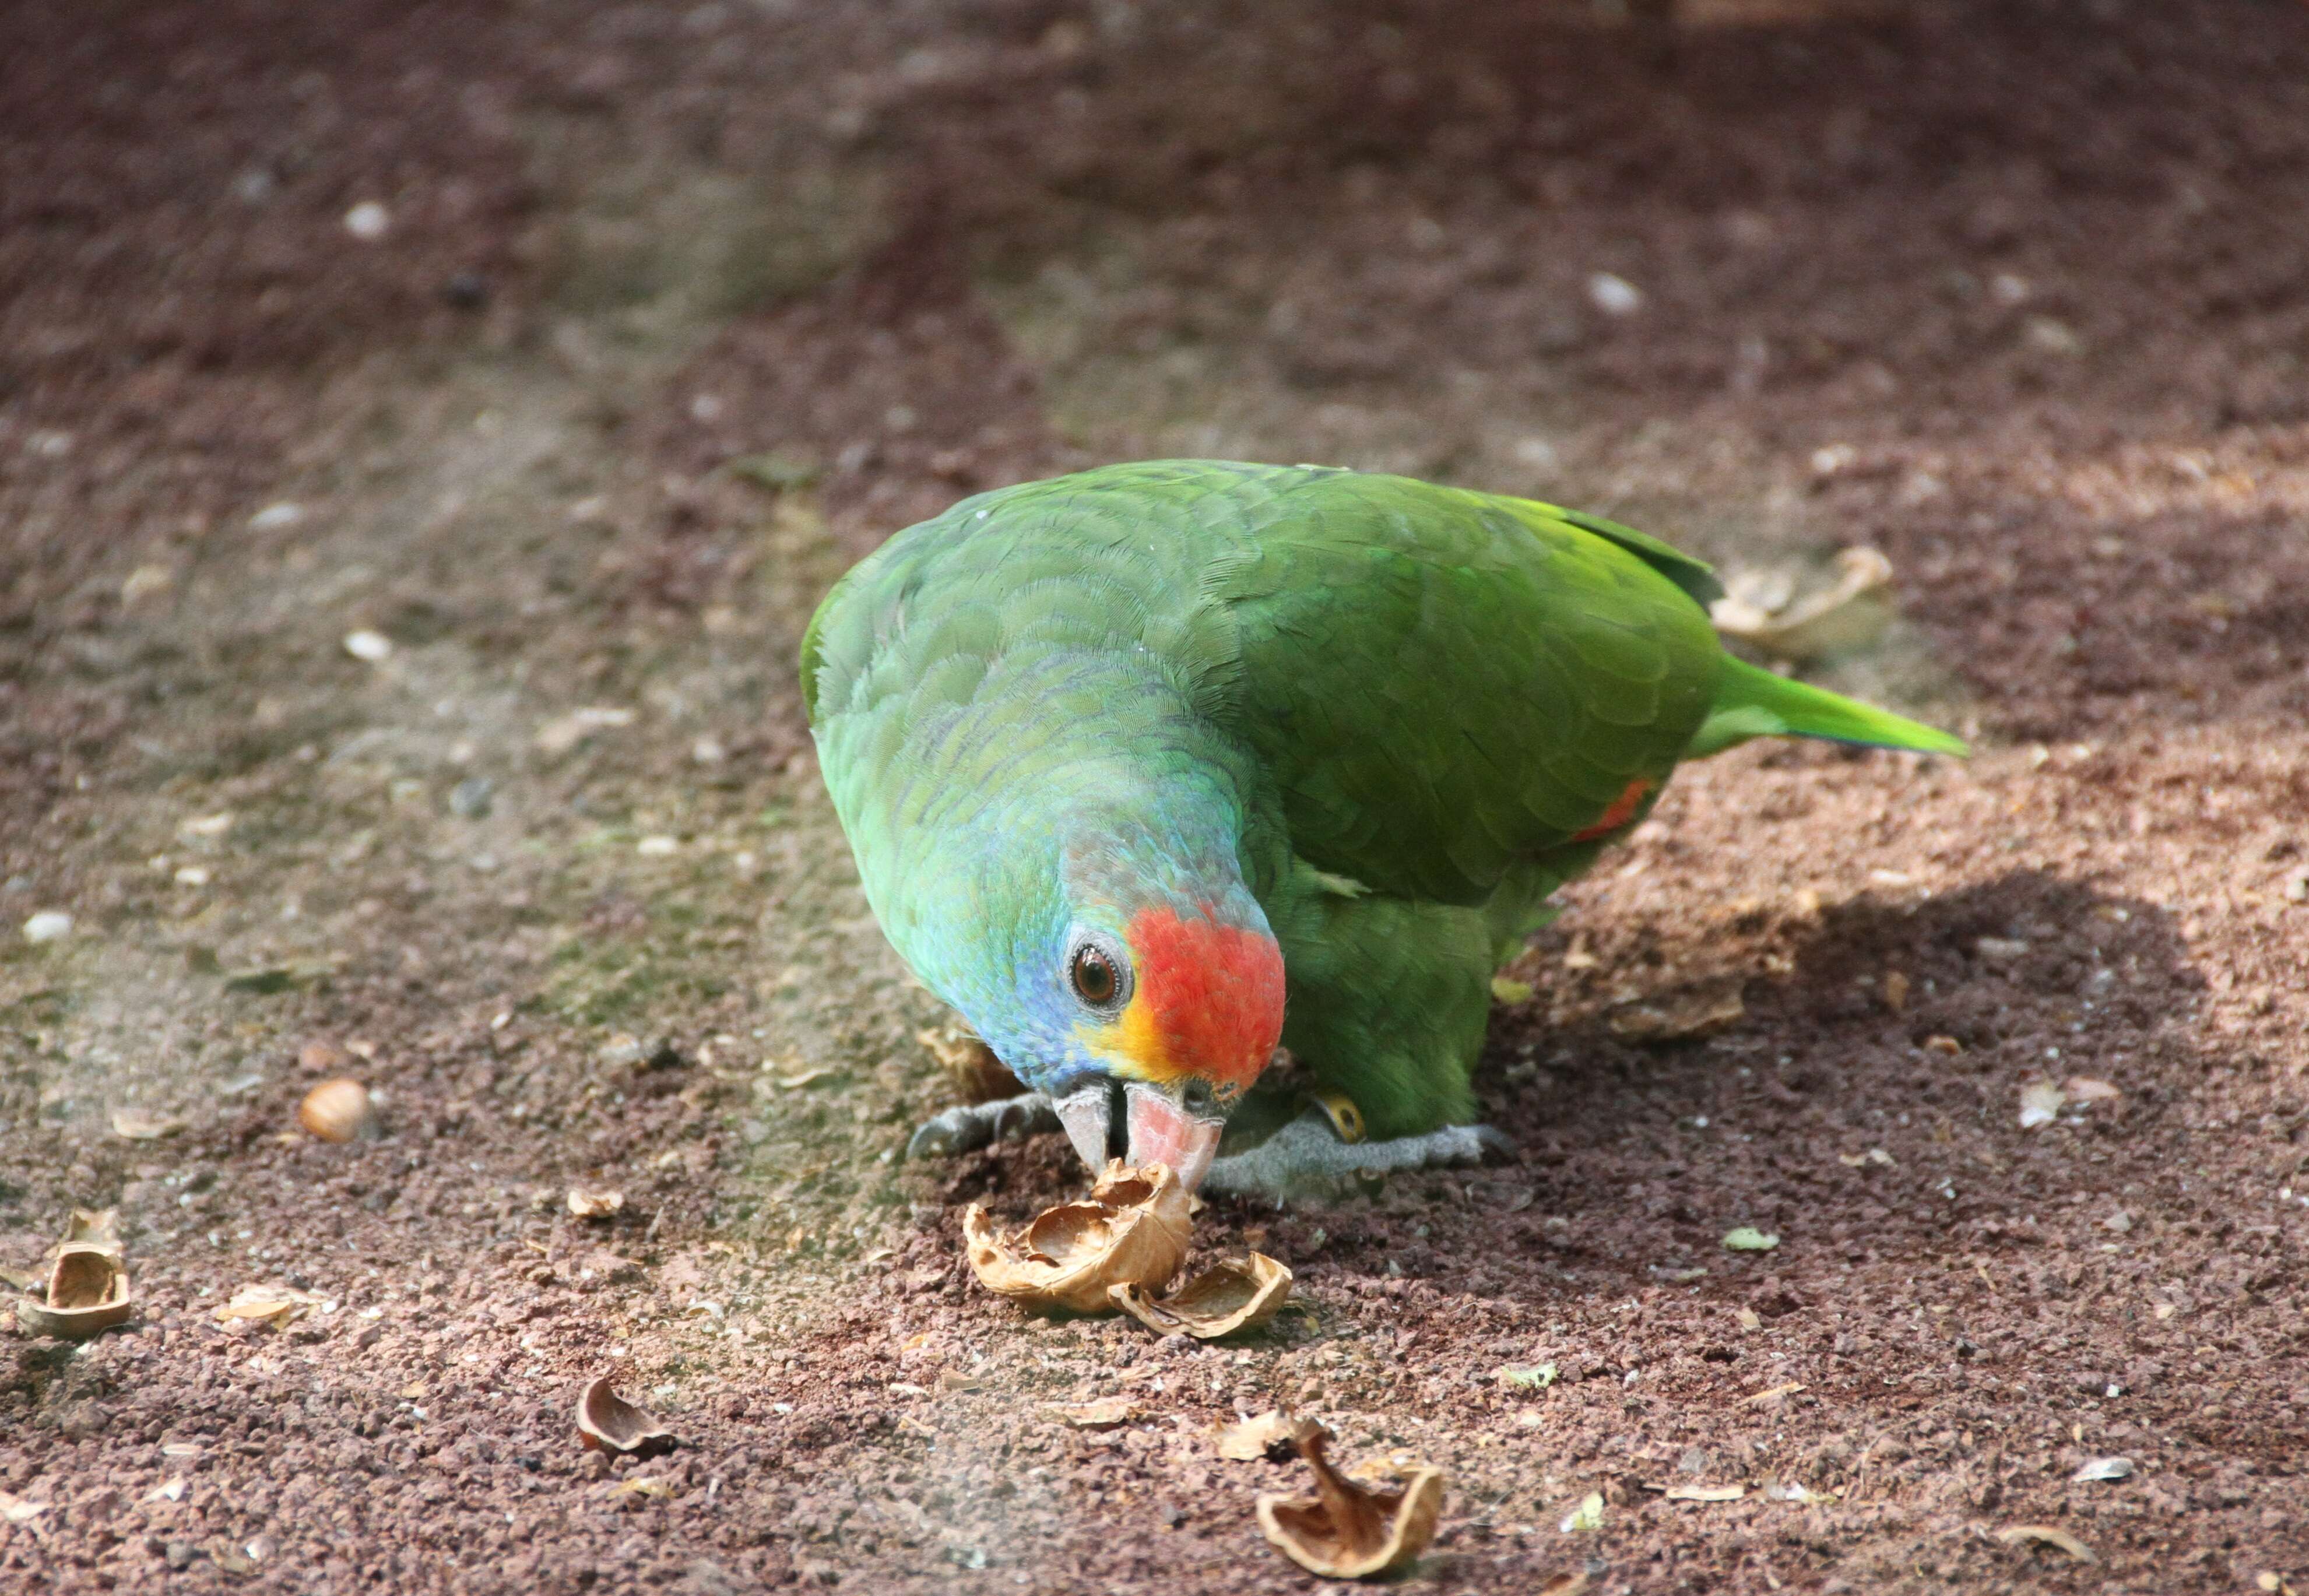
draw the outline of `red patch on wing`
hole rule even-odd
[[[1129,937],[1136,961],[1138,990],[1133,1003],[1148,1005],[1164,1064],[1177,1072],[1198,1075],[1222,1088],[1246,1088],[1264,1069],[1279,1041],[1284,1009],[1284,967],[1278,945],[1270,935],[1222,925],[1200,914],[1184,918],[1160,908],[1141,910],[1129,924]]]
[[[1596,824],[1573,834],[1571,841],[1593,841],[1607,835],[1625,825],[1634,817],[1645,798],[1657,785],[1652,778],[1639,777],[1634,779],[1611,804]]]

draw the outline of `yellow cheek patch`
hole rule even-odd
[[[1188,1074],[1171,1060],[1152,1009],[1142,992],[1129,1004],[1117,1022],[1106,1026],[1080,1028],[1077,1032],[1090,1050],[1112,1062],[1116,1075],[1165,1085]]]

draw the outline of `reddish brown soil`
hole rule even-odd
[[[138,1315],[93,1342],[0,1342],[0,1580],[9,1589],[1119,1591],[1316,1589],[1258,1540],[1250,1505],[1304,1471],[1216,1458],[1214,1423],[1284,1402],[1325,1417],[1345,1460],[1408,1452],[1450,1471],[1443,1530],[1414,1588],[1597,1591],[2309,1591],[2309,9],[2267,1],[1706,5],[1611,26],[1597,6],[1072,5],[290,5],[9,6],[0,55],[0,1264],[29,1271],[75,1206],[120,1208]],[[849,557],[963,491],[1104,458],[1189,450],[1403,468],[1615,510],[1734,565],[1870,541],[1895,561],[1907,623],[1837,679],[1964,724],[1983,747],[1969,766],[1753,746],[1690,772],[1515,969],[1537,996],[1499,1013],[1481,1090],[1523,1158],[1319,1212],[1206,1211],[1204,1248],[1262,1247],[1296,1268],[1305,1309],[1238,1347],[1159,1343],[1132,1323],[1030,1319],[970,1285],[956,1238],[969,1200],[1021,1217],[1081,1184],[1054,1137],[923,1169],[883,1161],[941,1091],[912,1034],[938,1015],[880,948],[815,781],[788,663],[809,605]],[[578,1447],[567,1409],[584,1379],[612,1368],[680,1437],[665,1458],[611,1463]],[[1611,1028],[1616,1005],[1729,979],[1747,1013],[1712,1040],[1637,1047]],[[294,1105],[326,1066],[383,1093],[378,1138],[336,1147],[296,1134]],[[280,1333],[214,1314],[247,1283],[308,1285],[328,1305]],[[2076,1077],[2116,1089],[2024,1131],[2023,1088]],[[1068,1428],[1052,1405],[1120,1391],[1143,1416],[1109,1431]],[[623,1190],[614,1219],[570,1217],[573,1182]],[[359,243],[342,220],[363,199],[389,206],[387,236]],[[1597,308],[1596,272],[1642,290],[1633,315]],[[630,723],[553,735],[582,706],[630,710]],[[181,1124],[150,1141],[115,1129],[124,1106]],[[36,910],[74,916],[60,942],[17,934]],[[377,665],[341,648],[356,626],[393,639]],[[1745,1486],[1737,1502],[1667,1501],[1687,1484]],[[2056,1528],[2095,1560],[2003,1531]]]

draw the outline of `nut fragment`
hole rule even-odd
[[[1712,617],[1718,631],[1775,658],[1800,662],[1855,653],[1867,649],[1881,638],[1894,616],[1891,562],[1873,548],[1856,547],[1845,548],[1837,556],[1838,579],[1833,588],[1798,596],[1795,580],[1787,573],[1740,574],[1730,581],[1727,593],[1712,606]]]
[[[1433,1466],[1415,1463],[1394,1488],[1367,1488],[1340,1476],[1327,1462],[1322,1453],[1330,1433],[1312,1419],[1302,1421],[1292,1439],[1315,1473],[1318,1495],[1314,1499],[1261,1493],[1255,1510],[1265,1538],[1295,1563],[1320,1577],[1359,1578],[1399,1568],[1414,1559],[1432,1538],[1442,1502],[1445,1476]]]
[[[1160,1288],[1173,1276],[1184,1258],[1190,1232],[1188,1195],[1171,1168],[1126,1169],[1119,1160],[1110,1162],[1085,1200],[1049,1208],[1015,1237],[999,1237],[982,1205],[972,1204],[963,1226],[970,1264],[981,1282],[990,1290],[1030,1307],[1094,1313],[1109,1309],[1108,1289],[1118,1284]]]
[[[1247,1258],[1224,1260],[1200,1273],[1166,1298],[1155,1299],[1140,1285],[1119,1284],[1109,1288],[1108,1298],[1116,1306],[1162,1334],[1184,1333],[1198,1339],[1214,1339],[1264,1324],[1275,1316],[1289,1295],[1293,1278],[1291,1270],[1265,1255],[1251,1253]]]
[[[242,1288],[228,1302],[217,1308],[215,1316],[221,1322],[255,1321],[276,1331],[282,1330],[324,1302],[319,1294],[282,1284],[255,1284]]]
[[[1623,1005],[1612,1011],[1606,1021],[1615,1034],[1635,1041],[1665,1041],[1700,1038],[1720,1031],[1745,1015],[1741,980],[1737,977]]]
[[[371,1095],[361,1083],[344,1076],[325,1081],[311,1089],[301,1101],[298,1115],[299,1125],[312,1135],[332,1143],[349,1143],[366,1134],[374,1122]]]
[[[625,1195],[618,1189],[572,1186],[566,1195],[566,1204],[571,1215],[583,1219],[608,1218],[619,1212],[625,1205]]]
[[[654,1415],[615,1394],[610,1376],[592,1380],[582,1392],[575,1411],[575,1420],[586,1448],[647,1457],[672,1448],[674,1437]]]
[[[94,1243],[68,1241],[59,1247],[49,1278],[45,1303],[28,1297],[17,1305],[18,1322],[28,1333],[75,1341],[86,1339],[127,1320],[133,1310],[129,1281],[117,1250]]]
[[[1286,1461],[1293,1450],[1294,1421],[1285,1410],[1272,1410],[1222,1428],[1217,1433],[1216,1450],[1220,1458],[1236,1462]]]

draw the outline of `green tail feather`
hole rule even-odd
[[[1712,710],[1687,747],[1686,757],[1702,757],[1760,736],[1798,736],[1861,745],[1964,756],[1970,751],[1961,739],[1910,720],[1758,668],[1727,655]]]

